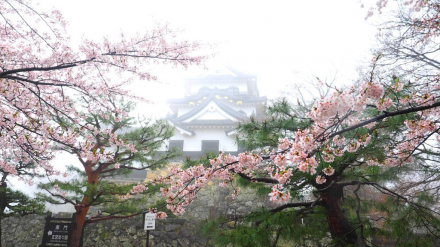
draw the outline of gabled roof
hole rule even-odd
[[[259,96],[242,95],[231,93],[226,90],[216,89],[207,89],[206,91],[198,94],[178,99],[171,99],[167,101],[170,108],[174,113],[177,113],[178,107],[183,105],[186,106],[191,103],[196,105],[194,107],[198,109],[203,109],[210,101],[215,100],[216,103],[219,102],[223,105],[222,106],[230,108],[228,105],[231,104],[237,104],[238,101],[241,104],[259,104],[267,102],[267,96],[257,97]],[[234,101],[231,103],[230,101]]]
[[[167,116],[166,119],[182,133],[189,135],[195,135],[194,129],[199,128],[217,128],[225,129],[225,135],[231,135],[236,134],[234,130],[240,122],[246,121],[248,117],[245,111],[249,114],[251,110],[249,105],[255,108],[252,114],[261,109],[261,105],[267,102],[267,97],[259,97],[257,85],[257,79],[255,75],[247,74],[242,73],[228,66],[224,66],[207,72],[195,78],[187,79],[185,83],[189,96],[178,99],[171,99],[166,102],[174,113]],[[179,107],[183,107],[182,112],[179,112]]]
[[[240,121],[243,121],[247,119],[247,117],[245,113],[243,112],[237,111],[227,105],[219,100],[220,99],[213,98],[215,99],[212,99],[220,108],[222,110],[227,114],[231,116]]]
[[[230,136],[235,135],[237,131],[236,128],[232,128],[234,129],[225,130],[225,134],[228,136]]]
[[[175,122],[182,122],[191,118],[199,114],[208,110],[207,108],[210,103],[212,102],[222,111],[226,114],[230,116],[238,121],[242,121],[246,119],[248,117],[243,113],[235,110],[230,107],[219,100],[215,98],[211,98],[208,100],[206,100],[200,104],[196,106],[190,111],[186,113],[181,116],[174,119]]]
[[[185,126],[182,126],[181,123],[177,122],[173,119],[169,118],[167,118],[168,122],[179,131],[183,134],[185,134],[190,136],[194,136],[195,134],[195,132],[193,130],[189,129]]]
[[[201,111],[206,107],[207,107],[210,102],[211,101],[208,100],[204,101],[200,104],[194,107],[195,108],[185,114],[175,119],[178,122],[180,122],[189,118],[193,116]]]
[[[195,134],[193,129],[198,128],[225,128],[229,130],[233,129],[237,126],[238,122],[246,121],[247,117],[244,112],[235,110],[215,97],[214,97],[204,101],[202,103],[196,106],[190,111],[186,113],[179,117],[178,118],[176,114],[167,116],[167,119],[171,125],[172,125],[179,131],[183,134],[194,136]],[[221,119],[198,119],[198,117],[209,110],[212,106],[213,104],[217,109],[217,111],[220,111],[222,115],[228,115]],[[228,132],[228,135],[233,134]]]
[[[191,136],[195,136],[196,134],[194,130],[191,129],[200,128],[226,128],[225,134],[230,135],[231,135],[235,134],[234,130],[238,123],[228,119],[224,120],[195,120],[187,123],[183,122],[175,122],[175,120],[171,119],[167,119],[172,126],[174,127],[183,134],[185,134]]]

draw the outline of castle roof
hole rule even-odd
[[[263,97],[248,95],[242,95],[228,91],[228,89],[220,89],[216,88],[214,89],[202,88],[198,94],[194,95],[187,96],[183,98],[177,99],[171,99],[167,101],[168,105],[175,114],[179,106],[194,105],[198,107],[192,111],[196,112],[206,106],[210,101],[214,101],[216,103],[224,109],[232,114],[234,110],[228,110],[230,104],[237,104],[244,105],[259,104],[267,102],[267,96],[261,96]]]
[[[200,75],[196,77],[190,78],[185,80],[185,86],[188,95],[198,94],[200,89],[204,88],[211,88],[209,89],[218,88],[223,89],[227,88],[231,86],[240,86],[240,93],[249,95],[258,96],[259,94],[257,84],[257,79],[256,75],[243,73],[229,66],[223,65],[224,66],[219,66]]]
[[[247,120],[250,115],[255,114],[262,104],[267,103],[267,98],[258,96],[258,90],[256,84],[256,76],[242,73],[230,67],[225,66],[213,72],[211,71],[197,77],[186,80],[185,85],[187,89],[187,96],[179,99],[170,99],[167,102],[173,113],[167,116],[167,121],[183,134],[192,136],[195,135],[195,129],[203,128],[216,129],[224,129],[226,135],[233,135],[238,124]]]

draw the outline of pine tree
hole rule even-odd
[[[182,214],[185,207],[196,199],[195,194],[211,179],[220,179],[222,184],[234,183],[247,184],[262,191],[266,188],[271,201],[281,204],[272,208],[252,213],[227,230],[223,221],[208,223],[207,230],[220,245],[231,244],[237,246],[276,246],[280,239],[290,240],[299,245],[368,246],[393,244],[399,246],[437,246],[440,238],[439,183],[439,102],[438,22],[440,7],[437,1],[409,1],[407,6],[402,6],[399,18],[386,22],[379,37],[380,45],[373,58],[370,66],[365,66],[360,75],[359,81],[347,88],[335,88],[333,95],[322,97],[306,108],[307,115],[298,115],[296,111],[302,107],[280,102],[272,104],[266,118],[261,121],[254,120],[240,127],[241,144],[254,151],[245,152],[235,157],[224,153],[202,165],[195,165],[185,170],[174,169],[172,174],[185,177],[171,180],[165,194],[168,198],[168,206],[176,214]],[[385,6],[387,1],[379,1],[376,6],[379,11]],[[312,193],[314,197],[303,200],[304,195]],[[185,185],[183,189],[173,185],[177,183]]]
[[[168,152],[158,152],[164,141],[171,137],[173,133],[173,128],[163,121],[159,120],[155,121],[147,119],[138,121],[133,118],[126,118],[121,121],[113,112],[106,115],[92,114],[86,119],[87,125],[91,126],[98,131],[94,134],[87,130],[77,132],[85,138],[92,135],[95,139],[89,139],[78,147],[65,145],[57,147],[76,156],[83,167],[70,166],[68,170],[69,180],[54,179],[47,183],[37,185],[46,193],[39,193],[38,197],[53,204],[69,204],[74,205],[76,225],[73,230],[72,241],[81,242],[83,230],[88,224],[111,219],[119,219],[131,217],[141,214],[149,210],[161,210],[166,211],[165,202],[159,200],[150,206],[147,202],[150,195],[158,192],[159,186],[151,185],[147,188],[145,182],[119,184],[112,181],[115,176],[127,176],[134,170],[146,170],[150,171],[162,167],[168,163],[170,159],[179,155],[178,150],[172,150]],[[123,104],[119,108],[128,114],[134,107],[133,103]],[[79,148],[87,148],[92,152],[91,156],[83,157]],[[60,125],[67,125],[72,124],[69,119],[58,119]]]
[[[151,70],[151,64],[160,64],[187,67],[194,64],[199,64],[206,60],[207,56],[194,54],[202,47],[198,43],[180,39],[167,25],[159,25],[151,31],[139,33],[131,37],[121,34],[117,41],[105,38],[99,43],[84,37],[79,45],[72,46],[69,35],[66,30],[67,22],[59,11],[55,9],[46,12],[36,8],[29,0],[2,1],[0,3],[0,33],[2,41],[0,45],[0,99],[0,144],[0,169],[11,176],[16,176],[30,183],[23,174],[42,174],[48,176],[54,189],[50,193],[62,201],[73,204],[76,209],[77,227],[73,232],[72,246],[79,246],[82,232],[89,207],[105,195],[99,186],[101,174],[118,173],[116,166],[126,169],[128,160],[146,161],[144,155],[153,155],[145,149],[150,147],[152,153],[160,141],[169,136],[169,128],[159,122],[144,126],[138,130],[132,131],[136,138],[128,134],[114,133],[129,124],[124,109],[117,108],[117,101],[123,98],[135,100],[144,100],[128,92],[124,87],[133,81],[158,80]],[[51,162],[58,153],[60,149],[75,154],[82,163],[87,180],[87,185],[80,182],[72,184],[83,186],[81,191],[58,180],[54,177],[60,174],[59,168]],[[82,198],[67,198],[72,194],[59,194],[63,189],[84,194]],[[31,164],[37,166],[25,168],[26,173],[17,173],[16,164]],[[136,193],[144,190],[146,186],[140,185],[133,188]],[[100,125],[110,118],[110,129]],[[126,189],[115,189],[119,193],[126,192]],[[149,164],[161,164],[160,160],[155,163],[149,160]],[[116,152],[105,149],[111,146]],[[150,135],[158,134],[157,140]]]
[[[382,147],[395,145],[394,140],[399,136],[405,121],[417,118],[413,113],[389,118],[370,129],[362,128],[345,133],[342,137],[363,136],[369,133],[373,136],[368,146],[361,148],[354,153],[347,153],[331,162],[321,161],[317,170],[324,169],[330,165],[334,166],[338,185],[332,188],[328,183],[324,186],[316,183],[313,176],[304,178],[302,174],[292,175],[288,183],[290,195],[294,200],[279,207],[256,211],[241,219],[236,219],[232,228],[229,220],[221,218],[204,224],[205,233],[212,238],[220,247],[231,243],[235,246],[276,246],[285,242],[296,245],[325,246],[331,243],[336,246],[387,244],[380,240],[385,239],[400,246],[412,246],[416,245],[429,246],[435,245],[438,238],[436,231],[440,225],[438,214],[429,208],[435,206],[436,198],[425,193],[421,195],[413,194],[418,199],[410,203],[396,192],[383,185],[392,184],[398,187],[402,177],[413,174],[437,176],[437,169],[422,169],[424,160],[417,160],[414,164],[390,169],[367,165],[364,160],[375,160],[379,162],[385,161],[386,155]],[[298,130],[306,128],[312,123],[299,112],[305,112],[303,106],[291,104],[285,98],[274,102],[267,108],[266,117],[259,121],[252,120],[248,123],[240,125],[238,129],[239,143],[249,149],[260,150],[277,148],[279,137],[285,137]],[[238,173],[235,178],[238,185],[253,188],[262,196],[267,196],[271,191],[270,187],[251,182],[251,178]],[[376,109],[371,109],[368,113],[375,117],[380,114]],[[334,236],[339,230],[350,234]],[[310,196],[315,197],[312,201],[305,199]],[[268,179],[265,181],[258,182],[276,183]],[[423,228],[426,232],[421,235],[419,231]],[[340,225],[344,229],[337,229]]]

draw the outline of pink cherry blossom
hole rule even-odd
[[[316,178],[316,183],[319,184],[324,184],[326,181],[325,177],[318,175]]]
[[[2,63],[0,71],[0,97],[2,101],[0,108],[1,145],[0,156],[9,158],[0,163],[0,168],[13,176],[22,176],[13,168],[18,164],[35,162],[37,168],[31,172],[43,174],[57,174],[58,170],[49,163],[60,151],[69,149],[84,161],[96,163],[100,161],[111,161],[112,152],[102,152],[93,149],[97,136],[108,138],[108,144],[123,147],[134,153],[139,152],[133,145],[117,138],[116,134],[107,129],[97,129],[86,122],[86,117],[94,114],[105,119],[114,119],[117,123],[128,119],[127,113],[112,104],[125,97],[134,100],[144,100],[129,93],[124,87],[134,80],[152,80],[156,79],[151,70],[151,65],[158,62],[186,68],[190,65],[202,63],[208,57],[194,54],[202,47],[199,43],[178,39],[175,32],[166,25],[158,26],[153,30],[128,38],[122,35],[119,41],[114,42],[107,39],[97,42],[84,39],[78,50],[70,45],[66,22],[59,11],[39,12],[30,1],[20,0],[13,3],[1,0],[0,7],[3,21],[0,30],[0,59]],[[114,73],[119,77],[110,77]]]
[[[334,168],[333,168],[330,166],[327,167],[322,170],[323,171],[325,175],[330,176],[332,176],[333,175],[335,171]]]
[[[168,217],[166,213],[164,212],[157,212],[156,214],[156,218],[159,219],[164,219]]]
[[[313,177],[316,183],[309,183],[317,189],[330,180],[335,183],[339,183],[341,174],[354,166],[377,165],[384,169],[414,163],[414,155],[423,144],[437,145],[440,140],[440,115],[439,106],[440,78],[436,72],[417,79],[411,72],[411,82],[394,75],[388,78],[387,74],[375,76],[383,54],[377,54],[371,59],[372,71],[361,81],[347,88],[332,88],[332,92],[315,101],[306,116],[310,122],[310,127],[298,130],[278,140],[277,149],[258,153],[248,152],[241,153],[236,156],[221,154],[210,161],[210,166],[198,165],[185,170],[173,168],[172,177],[163,180],[169,187],[161,190],[168,203],[168,207],[176,214],[181,214],[196,198],[196,194],[210,181],[216,181],[222,186],[230,186],[238,176],[251,182],[262,182],[272,185],[272,190],[269,194],[269,200],[277,204],[287,203],[290,199],[289,189],[295,188],[295,182],[300,181],[310,182]],[[426,10],[419,20],[424,25],[415,25],[409,29],[420,28],[426,35],[413,45],[422,46],[430,39],[440,34],[438,7],[429,2],[420,0],[407,3],[416,10]],[[387,129],[390,117],[403,116],[409,118],[403,124],[399,123],[399,131]],[[368,145],[377,145],[377,150],[384,153],[384,157],[379,160],[368,150]],[[375,7],[369,10],[369,16],[387,6],[387,0],[380,0]],[[334,162],[345,156],[358,158],[352,163]],[[395,133],[393,142],[381,139],[388,131]],[[234,189],[234,196],[238,193]]]
[[[288,202],[290,199],[290,193],[289,191],[285,191],[283,186],[279,185],[274,185],[272,188],[272,192],[268,194],[271,202],[279,204]]]

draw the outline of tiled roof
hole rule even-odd
[[[183,104],[187,105],[190,101],[196,102],[200,100],[205,101],[210,99],[211,98],[216,98],[216,94],[223,98],[226,96],[228,100],[231,99],[235,101],[241,101],[244,103],[255,103],[266,102],[268,97],[264,96],[261,97],[257,96],[243,95],[231,93],[226,90],[218,89],[206,89],[206,92],[201,92],[195,95],[187,96],[183,98],[177,99],[171,99],[167,101],[168,105],[179,105]]]
[[[210,102],[214,102],[219,108],[227,114],[236,119],[239,121],[244,121],[247,117],[244,113],[239,111],[235,110],[226,104],[222,102],[214,97],[206,100],[200,104],[195,107],[195,108],[179,117],[175,118],[171,118],[176,115],[174,115],[167,117],[177,123],[180,123],[194,116],[205,108]]]

